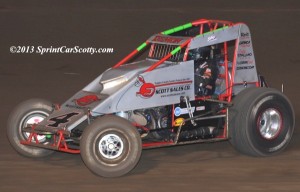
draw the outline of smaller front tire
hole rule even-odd
[[[26,127],[34,125],[32,124],[37,124],[47,117],[53,110],[52,103],[48,101],[41,99],[31,99],[21,103],[13,110],[8,119],[7,134],[9,140],[14,149],[22,155],[27,157],[38,158],[45,157],[51,155],[54,151],[46,149],[39,148],[37,147],[27,146],[20,143],[21,140],[25,140],[29,138],[29,133],[22,131]],[[41,144],[46,141],[46,135],[40,135],[36,137]]]
[[[141,138],[139,133],[135,127],[128,121],[122,118],[115,116],[109,115],[97,119],[89,126],[84,130],[80,144],[81,156],[86,166],[94,173],[100,176],[107,177],[118,177],[126,174],[132,170],[137,164],[140,158],[141,154],[142,147]]]

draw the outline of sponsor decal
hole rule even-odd
[[[73,101],[77,104],[75,105],[81,106],[85,106],[90,104],[94,102],[99,100],[99,99],[96,94],[95,96],[94,94],[92,95],[87,95],[82,97],[78,99],[76,99]]]
[[[75,105],[66,104],[66,107],[70,108],[83,109],[86,107],[83,107]]]
[[[238,66],[239,65],[252,64],[254,63],[253,60],[240,60],[242,61],[237,61]]]
[[[177,118],[176,120],[175,118],[174,125],[174,126],[179,127],[177,126],[184,125],[184,118]]]
[[[153,96],[155,92],[155,85],[151,83],[146,83],[143,77],[142,76],[138,76],[138,81],[134,84],[137,86],[141,85],[139,92],[138,92],[135,94],[143,98],[149,98]]]
[[[167,80],[169,81],[149,83],[145,81],[144,77],[140,76],[139,76],[136,81],[134,86],[139,87],[139,92],[136,92],[136,96],[138,96],[144,98],[150,98],[154,95],[159,95],[162,97],[167,97],[181,95],[185,93],[185,91],[187,91],[191,89],[192,80],[190,80],[190,78],[185,79]]]
[[[152,41],[167,43],[173,43],[178,44],[184,39],[172,37],[156,36],[155,36],[153,40]]]
[[[174,110],[174,115],[176,116],[180,116],[181,114],[181,108],[180,107],[176,107]]]
[[[248,61],[238,61],[237,64],[239,65],[248,64]]]
[[[174,110],[174,114],[175,116],[179,116],[184,114],[188,114],[188,110],[189,109],[185,108],[176,107]],[[195,109],[195,107],[192,107],[192,113],[194,113]]]
[[[291,136],[289,135],[291,134],[286,134],[286,135],[283,141],[278,145],[274,147],[269,149],[269,152],[273,152],[276,151],[284,146],[289,140]]]
[[[196,111],[200,111],[205,110],[205,106],[198,106],[197,108],[196,106]]]
[[[188,109],[186,108],[182,108],[181,110],[181,114],[188,114]],[[192,113],[194,113],[195,109],[195,107],[190,108],[192,109]]]
[[[238,61],[237,64],[239,65],[248,64],[248,61]]]
[[[245,47],[249,47],[251,43],[251,41],[250,40],[246,40],[244,41],[240,41],[239,44],[240,46]]]
[[[241,37],[249,37],[250,36],[249,32],[243,33],[242,31],[241,33]]]
[[[249,57],[253,55],[252,53],[240,53],[239,52],[238,57]]]
[[[216,36],[212,35],[208,37],[207,42],[209,42],[217,40]]]
[[[237,64],[239,65],[250,64],[254,64],[254,61],[252,57],[253,55],[252,51],[250,49],[250,53],[249,50],[247,50],[241,49],[240,51],[239,49],[238,55],[237,55],[239,59],[238,58]]]
[[[169,93],[178,92],[188,90],[190,90],[190,85],[183,85],[185,86],[170,87],[157,89],[155,92],[157,93],[155,94],[160,94]]]
[[[241,67],[237,67],[236,70],[244,70],[253,69],[255,67],[253,66],[243,66]]]

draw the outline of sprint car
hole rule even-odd
[[[116,177],[124,175],[131,171],[138,163],[143,149],[194,143],[213,142],[228,140],[238,152],[252,156],[270,156],[278,153],[285,149],[290,141],[294,130],[295,118],[292,106],[287,97],[281,92],[269,87],[263,76],[259,75],[257,71],[250,32],[248,26],[243,23],[234,23],[229,21],[200,19],[153,35],[122,60],[104,72],[80,91],[75,94],[62,104],[58,105],[42,99],[30,99],[19,104],[12,112],[8,120],[7,133],[10,142],[14,149],[22,155],[29,157],[37,158],[49,156],[55,151],[80,154],[84,163],[94,174],[105,177]],[[136,55],[145,50],[149,53],[145,59],[138,61],[130,62]]]

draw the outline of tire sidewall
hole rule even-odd
[[[24,156],[38,158],[47,156],[55,152],[54,151],[30,146],[26,146],[20,143],[21,140],[25,140],[26,139],[24,135],[20,129],[21,124],[23,124],[26,116],[35,111],[39,111],[46,115],[47,113],[48,115],[53,112],[52,104],[48,101],[41,99],[31,99],[21,103],[17,106],[14,109],[11,113],[8,119],[7,130],[7,136],[9,141],[15,150]]]
[[[264,156],[277,153],[283,150],[289,143],[291,139],[293,132],[294,127],[293,124],[293,111],[289,108],[290,104],[281,93],[267,92],[259,97],[257,97],[251,105],[252,107],[249,109],[246,120],[247,126],[246,133],[247,131],[247,138],[251,146],[256,152],[262,156]],[[258,128],[258,122],[261,115],[266,109],[275,109],[280,113],[282,122],[280,130],[278,134],[275,138],[271,139],[267,139],[262,136]]]
[[[88,127],[84,131],[80,144],[81,155],[84,162],[89,169],[94,173],[101,176],[106,177],[118,177],[123,175],[127,173],[133,169],[139,161],[141,153],[141,140],[138,132],[127,120],[117,117],[111,115],[98,118]],[[98,147],[100,139],[109,134],[114,134],[121,138],[124,147],[122,152],[120,156],[114,159],[108,159],[100,154]]]

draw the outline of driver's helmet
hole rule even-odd
[[[198,61],[201,60],[205,60],[209,59],[210,55],[210,47],[208,46],[209,47],[205,47],[197,48],[189,50],[188,55],[188,60],[194,60]]]

